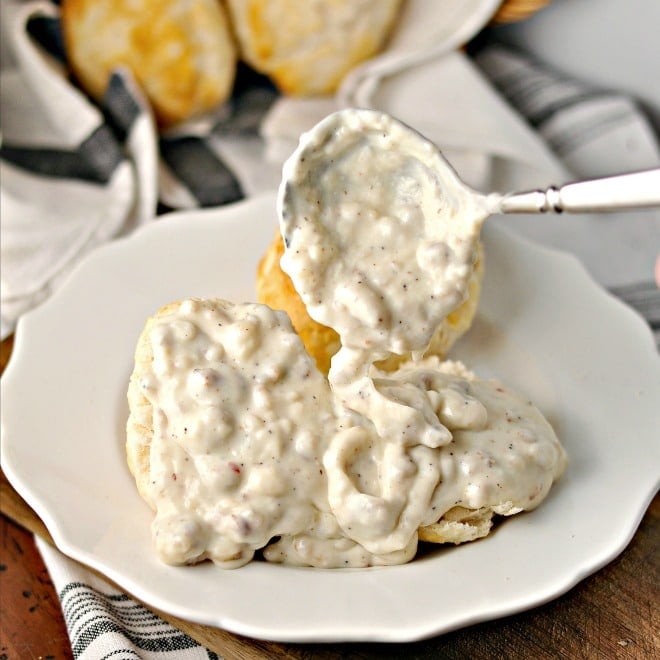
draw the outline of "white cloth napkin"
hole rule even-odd
[[[166,135],[158,135],[149,106],[127,70],[118,70],[111,80],[102,104],[96,105],[71,82],[65,64],[65,55],[59,30],[59,7],[45,0],[29,2],[10,0],[1,4],[3,45],[7,62],[0,74],[2,121],[2,144],[0,152],[1,260],[1,338],[11,334],[19,317],[46,299],[90,250],[157,218],[159,211],[225,204],[276,186],[280,175],[276,167],[263,164],[257,130],[262,114],[276,95],[272,85],[248,72],[238,77],[234,98],[215,115],[180,128]]]
[[[278,185],[282,160],[291,152],[300,134],[332,110],[349,105],[378,107],[406,121],[435,141],[469,184],[487,192],[539,187],[571,179],[660,166],[657,138],[632,99],[559,76],[518,53],[490,44],[470,56],[455,49],[487,23],[498,1],[409,0],[403,24],[386,53],[351,73],[335,98],[307,100],[277,98],[267,81],[243,71],[231,102],[217,115],[159,137],[149,109],[127,71],[114,75],[102,108],[90,102],[67,78],[58,30],[58,7],[46,1],[24,2],[10,0],[1,6],[9,57],[2,73],[2,137],[0,190],[2,209],[2,337],[12,331],[18,318],[50,295],[83,256],[99,245],[156,219],[162,210],[224,204]],[[38,545],[58,592],[76,657],[89,659],[113,655],[131,657],[217,657],[99,578],[39,540]],[[650,212],[602,217],[493,218],[547,244],[570,250],[582,259],[595,277],[637,306],[651,323],[660,326],[660,298],[651,282],[660,233],[660,213]]]

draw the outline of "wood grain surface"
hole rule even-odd
[[[587,578],[562,597],[529,611],[502,619],[472,626],[431,639],[405,644],[285,644],[249,639],[217,629],[190,623],[149,608],[223,658],[241,660],[264,658],[299,660],[318,658],[322,660],[396,658],[422,660],[434,658],[614,658],[633,659],[660,658],[660,497],[656,495],[631,543],[619,557],[599,572]],[[47,530],[39,518],[10,485],[4,474],[0,472],[0,495],[2,551],[0,562],[0,660],[42,658],[72,658],[72,653],[58,598],[34,541],[33,533],[53,543]],[[11,350],[11,341],[3,342],[0,360],[3,369]]]

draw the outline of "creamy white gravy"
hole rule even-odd
[[[344,346],[402,354],[426,347],[440,322],[463,300],[475,258],[480,228],[488,213],[488,199],[464,186],[433,144],[385,114],[363,110],[348,110],[331,115],[302,137],[299,146],[284,167],[279,203],[280,222],[286,248],[280,265],[290,275],[312,319],[337,330]]]
[[[153,436],[150,446],[150,483],[146,496],[156,512],[152,530],[158,555],[169,564],[192,563],[208,557],[225,568],[243,565],[260,549],[268,561],[321,567],[362,566],[404,563],[416,555],[418,527],[435,522],[456,505],[508,515],[537,507],[565,466],[566,456],[550,425],[533,405],[498,382],[480,380],[460,364],[431,358],[406,363],[395,372],[379,372],[372,363],[392,353],[422,354],[441,320],[463,300],[485,211],[479,199],[471,199],[431,145],[391,119],[375,113],[353,111],[331,119],[305,139],[285,170],[280,206],[286,250],[283,262],[313,317],[339,332],[343,346],[333,360],[328,380],[317,370],[285,315],[258,304],[235,305],[221,300],[187,300],[156,319],[149,334],[154,360],[138,385],[153,408]]]

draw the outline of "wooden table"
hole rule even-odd
[[[660,497],[656,495],[630,545],[617,559],[558,599],[529,611],[502,619],[473,626],[432,639],[402,645],[372,644],[281,644],[248,639],[216,629],[188,623],[160,613],[166,619],[226,659],[273,658],[335,660],[341,658],[373,659],[388,658],[572,658],[660,658]],[[36,515],[14,491],[4,476],[0,473],[0,523],[2,543],[0,562],[0,659],[72,658],[71,650],[57,595],[34,543],[33,532],[50,541],[48,532]],[[2,343],[1,361],[3,370],[11,350],[11,341]]]

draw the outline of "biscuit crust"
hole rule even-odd
[[[114,2],[98,2],[94,0],[62,0],[61,15],[64,40],[70,65],[81,87],[97,101],[103,98],[111,72],[121,67],[129,69],[150,103],[160,126],[167,127],[214,109],[229,97],[234,82],[237,54],[224,5],[217,0],[118,0]]]
[[[320,371],[325,374],[329,372],[331,358],[340,348],[339,336],[334,330],[316,322],[309,315],[289,276],[280,268],[280,259],[284,251],[284,243],[278,230],[258,265],[256,283],[258,301],[276,309],[287,312],[295,329],[300,336],[308,352],[315,360]],[[444,320],[433,337],[426,355],[446,356],[453,344],[470,328],[477,310],[484,273],[484,258],[483,247],[480,243],[472,277],[469,281],[467,298]],[[380,369],[390,370],[395,368],[409,356],[393,356],[376,364]]]
[[[283,93],[300,97],[333,93],[347,72],[360,62],[374,55],[382,49],[399,13],[402,0],[307,0],[303,3],[296,0],[228,0],[227,4],[242,58],[256,70],[270,77]]]

